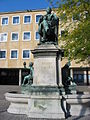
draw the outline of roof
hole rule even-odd
[[[28,10],[16,11],[4,12],[0,12],[0,15],[5,14],[12,14],[15,13],[13,14],[18,13],[22,13],[31,12],[35,12],[46,11],[46,9],[36,9],[30,10],[32,9],[26,9]]]

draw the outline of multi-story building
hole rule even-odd
[[[23,64],[25,61],[28,67],[30,61],[33,61],[33,56],[31,52],[37,45],[38,41],[39,43],[38,25],[38,21],[41,15],[43,15],[46,13],[45,10],[26,10],[28,11],[24,11],[10,12],[0,13],[0,84],[21,84],[22,77],[24,74]],[[72,61],[71,72],[74,79],[79,79],[87,82],[87,84],[89,84],[90,74],[90,69],[88,65],[86,66],[85,64],[85,67],[82,63],[80,64],[76,64],[74,63],[76,62]],[[67,60],[63,58],[62,63],[62,67],[64,66]]]

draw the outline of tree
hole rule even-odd
[[[65,26],[68,21],[69,21],[70,25],[69,23],[67,27],[66,25],[65,31],[69,31],[67,32],[61,37],[59,37],[59,42],[61,41],[65,42],[64,43],[61,47],[65,49],[65,56],[68,56],[68,50],[69,50],[71,54],[70,55],[72,59],[77,59],[81,61],[87,60],[90,64],[90,0],[56,0],[56,3],[58,7],[57,12],[58,15],[60,19],[61,23],[61,27]],[[48,0],[53,7],[54,7],[53,2],[53,0]],[[72,21],[73,18],[73,23]]]

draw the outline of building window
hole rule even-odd
[[[31,33],[29,32],[24,32],[23,35],[23,40],[31,40]]]
[[[6,42],[7,40],[7,33],[0,33],[0,42]]]
[[[40,36],[38,32],[35,32],[35,39],[38,40],[40,39]]]
[[[13,16],[13,20],[12,23],[15,24],[19,24],[20,22],[20,17],[19,16],[15,16],[14,18]]]
[[[8,25],[8,17],[3,17],[1,20],[1,25]]]
[[[73,80],[74,80],[76,84],[83,84],[84,82],[84,74],[74,74],[73,76]]]
[[[29,59],[30,57],[30,50],[23,50],[23,56],[22,54],[23,59]]]
[[[89,73],[88,78],[90,81],[90,75]]]
[[[36,22],[37,24],[39,20],[42,15],[36,15]]]
[[[73,77],[73,79],[76,83],[77,78],[77,74],[74,74]]]
[[[24,18],[24,23],[27,24],[31,23],[31,16],[29,15],[25,15]]]
[[[0,59],[5,59],[6,57],[6,51],[4,50],[0,50]]]
[[[73,79],[77,85],[84,84],[85,80],[85,74],[83,70],[79,70],[75,69],[77,70],[73,70]]]
[[[11,50],[11,58],[13,59],[17,59],[18,57],[18,51],[16,50]]]
[[[19,37],[18,33],[14,33],[16,32],[12,33],[12,37],[11,35],[13,41],[18,41]]]
[[[84,78],[84,75],[83,74],[79,74],[78,76],[78,80],[82,82]]]

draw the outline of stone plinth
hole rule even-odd
[[[49,87],[42,86],[44,87],[39,87],[38,89],[37,86],[35,91],[34,89],[31,93],[30,91],[30,99],[28,101],[29,109],[28,113],[28,117],[33,118],[47,118],[58,119],[66,117],[64,115],[64,113],[61,107],[61,102],[62,96],[59,95],[59,91],[57,87],[55,88],[56,87],[51,87],[47,86]]]
[[[57,86],[58,83],[59,85],[59,74],[58,61],[59,55],[58,57],[60,50],[57,48],[58,47],[52,44],[48,45],[50,44],[46,44],[44,45],[38,45],[38,47],[32,51],[32,52],[34,56],[34,74],[33,85],[36,86],[40,85],[43,86],[48,86],[46,85],[53,86]]]

